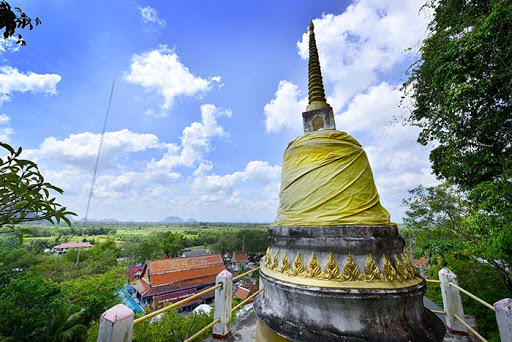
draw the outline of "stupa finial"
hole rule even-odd
[[[306,111],[329,107],[326,101],[322,78],[320,65],[314,31],[314,25],[311,19],[309,26],[309,51],[308,74],[308,98],[309,102]]]

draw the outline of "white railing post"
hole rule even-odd
[[[232,296],[233,295],[232,288],[232,274],[226,270],[224,270],[216,276],[216,284],[222,284],[222,287],[216,289],[215,292],[214,320],[220,319],[220,323],[213,325],[213,338],[220,339],[226,339],[231,333],[231,318]]]
[[[98,337],[97,342],[130,342],[132,341],[134,321],[134,312],[129,308],[123,304],[118,304],[104,312],[101,316]]]
[[[444,309],[446,313],[446,323],[448,330],[452,333],[467,334],[468,330],[461,322],[456,319],[454,315],[456,314],[463,319],[465,316],[463,311],[463,307],[461,297],[459,290],[448,284],[451,282],[458,285],[457,276],[452,271],[445,267],[439,271],[439,277]]]
[[[494,307],[496,312],[496,317],[498,325],[501,341],[504,342],[512,341],[512,299],[506,298],[494,303]]]

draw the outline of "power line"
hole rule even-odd
[[[100,140],[98,151],[95,162],[92,181],[89,194],[83,226],[85,227],[87,223],[88,213],[89,213],[90,205],[94,190],[99,162],[101,152],[105,134],[107,122],[110,110],[115,84],[115,76],[112,83],[112,86],[108,104],[101,135]]]

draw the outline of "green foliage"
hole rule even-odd
[[[428,263],[446,265],[445,255],[453,253],[473,259],[480,258],[487,261],[501,276],[503,282],[512,294],[512,282],[507,266],[512,264],[512,209],[510,205],[512,201],[512,184],[508,181],[493,181],[482,183],[467,195],[456,188],[445,183],[438,186],[426,188],[420,186],[410,191],[411,197],[402,202],[407,208],[404,223],[406,227],[407,237],[415,239],[417,256],[426,256],[430,258]]]
[[[113,269],[102,274],[97,274],[79,277],[71,280],[66,281],[61,283],[63,293],[68,301],[73,304],[84,309],[87,315],[91,319],[98,319],[102,313],[119,302],[119,297],[117,293],[121,286],[126,282],[124,274],[124,269]]]
[[[4,39],[6,39],[12,36],[15,36],[16,29],[28,27],[29,30],[32,30],[34,26],[41,24],[41,22],[38,17],[34,19],[34,24],[32,23],[32,19],[25,14],[19,7],[15,7],[14,12],[8,2],[2,0],[0,3],[0,30],[4,30],[2,35]],[[26,43],[20,34],[18,34],[17,38],[17,44],[26,45]]]
[[[16,330],[12,334],[5,324],[7,318],[1,308],[7,307],[13,310],[19,305],[20,315],[12,318],[22,332],[31,331],[42,336],[35,341],[83,341],[88,333],[88,327],[92,321],[99,319],[100,313],[120,302],[117,293],[126,281],[124,268],[117,266],[117,246],[113,240],[97,244],[89,250],[81,250],[80,259],[77,265],[77,251],[73,250],[66,254],[57,256],[40,253],[29,246],[23,246],[15,239],[0,239],[0,316],[0,335],[0,339],[19,341],[33,339],[33,335],[24,335]],[[43,294],[39,295],[33,288],[39,287]],[[37,297],[32,305],[34,293]],[[13,272],[15,268],[24,271]],[[53,305],[54,300],[57,304]]]
[[[63,190],[45,181],[39,170],[37,164],[31,161],[22,159],[20,157],[22,150],[20,146],[16,151],[9,145],[4,143],[0,143],[0,147],[8,151],[8,155],[0,160],[0,227],[7,226],[11,232],[17,233],[21,241],[23,235],[31,232],[24,228],[16,230],[13,225],[24,222],[43,220],[47,220],[53,223],[54,219],[58,224],[62,220],[71,226],[71,223],[67,216],[76,214],[66,210],[66,208],[56,202],[54,197],[50,196],[52,190],[62,195]]]
[[[88,250],[71,249],[68,253],[58,256],[49,255],[41,259],[40,263],[31,268],[30,271],[41,274],[56,281],[62,282],[89,275],[101,274],[113,269],[118,269],[117,262],[117,256],[118,250],[114,241],[110,240],[103,243],[98,243]]]
[[[4,288],[0,297],[0,335],[9,336],[16,341],[46,341],[50,340],[50,333],[47,327],[51,325],[52,318],[57,310],[58,311],[63,302],[63,298],[58,284],[39,275],[24,275],[17,278],[13,278]]]
[[[505,285],[500,280],[500,275],[489,264],[466,258],[462,258],[458,255],[453,255],[446,256],[447,266],[457,275],[460,286],[491,304],[510,295]],[[495,313],[469,297],[463,294],[461,294],[465,314],[475,315],[479,332],[490,341],[500,342]],[[442,300],[439,285],[435,284],[428,284],[427,289],[426,296],[442,308]],[[432,279],[438,279],[438,273],[442,266],[437,265],[428,270],[427,275]]]
[[[404,85],[405,90],[413,97],[414,109],[407,121],[422,128],[418,141],[425,145],[431,143],[435,146],[430,155],[435,174],[466,189],[471,189],[482,182],[508,179],[502,175],[512,168],[512,82],[512,2],[508,0],[478,0],[474,1],[458,0],[430,0],[426,6],[434,9],[434,16],[429,25],[429,34],[421,49],[421,59],[414,65],[409,79]]]
[[[207,314],[203,313],[197,314],[192,313],[188,314],[179,314],[175,308],[163,314],[160,320],[151,322],[145,321],[135,326],[134,329],[133,342],[158,342],[179,341],[183,341],[213,321],[213,314]],[[212,328],[208,331],[194,341],[201,341],[212,335]]]

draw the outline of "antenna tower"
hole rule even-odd
[[[109,100],[105,117],[102,130],[98,152],[96,158],[94,167],[93,176],[90,189],[88,199],[84,220],[84,228],[87,224],[88,215],[93,194],[95,185],[98,168],[100,155],[101,153],[108,118],[114,90],[115,84],[115,79],[114,77],[112,84]]]

